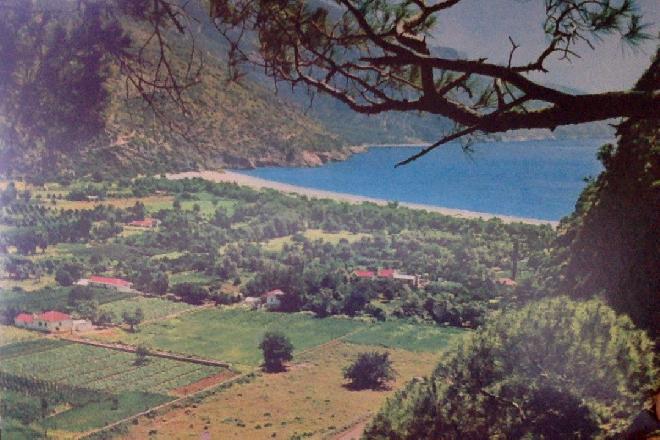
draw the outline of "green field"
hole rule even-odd
[[[216,278],[213,277],[200,272],[190,271],[182,272],[173,273],[169,275],[169,279],[170,285],[174,285],[183,283],[202,284],[207,284],[213,282]]]
[[[206,309],[165,321],[142,326],[137,333],[122,332],[118,339],[130,344],[145,343],[150,346],[163,350],[191,354],[241,364],[256,366],[262,361],[258,345],[265,331],[272,330],[282,331],[289,337],[296,350],[300,350],[318,345],[358,329],[366,324],[354,320],[335,318],[318,319],[306,314],[271,313],[233,309],[224,310]]]
[[[158,349],[201,356],[241,364],[257,366],[262,360],[258,345],[263,334],[270,329],[280,331],[289,337],[296,351],[320,345],[332,339],[345,336],[347,341],[362,344],[407,349],[413,351],[439,351],[445,349],[455,336],[464,333],[460,330],[426,325],[417,325],[399,321],[373,323],[343,318],[328,318],[320,319],[304,313],[291,314],[233,309],[205,309],[165,321],[142,326],[138,333],[120,332],[113,338],[129,344],[145,343]]]
[[[112,312],[115,316],[117,322],[121,322],[123,312],[133,313],[138,307],[142,309],[146,321],[164,317],[175,313],[190,309],[194,307],[186,303],[175,302],[159,298],[137,297],[124,299],[107,303],[99,307],[100,312]]]
[[[368,237],[368,234],[360,233],[353,233],[346,231],[337,232],[337,233],[328,232],[318,229],[308,229],[302,233],[303,236],[312,241],[320,240],[334,245],[338,244],[341,240],[346,240],[350,243],[358,241],[364,237]],[[280,252],[285,244],[291,244],[293,236],[289,234],[288,236],[280,237],[272,239],[265,243],[264,248],[266,250],[274,252]]]
[[[21,406],[39,404],[41,398],[45,398],[52,409],[63,408],[39,424],[57,431],[79,432],[95,428],[173,399],[169,393],[176,388],[190,384],[206,377],[226,371],[222,368],[166,359],[150,357],[144,365],[135,365],[136,355],[129,353],[49,339],[39,339],[0,346],[0,382],[2,393],[10,401],[3,418],[12,417],[12,411]]]
[[[345,340],[352,343],[393,348],[399,348],[411,351],[422,352],[433,352],[445,350],[468,332],[454,327],[442,327],[426,324],[413,324],[399,320],[393,320],[371,325],[347,336]]]

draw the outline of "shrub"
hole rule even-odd
[[[392,362],[389,356],[389,352],[361,352],[352,364],[344,369],[344,378],[351,381],[350,386],[356,389],[380,389],[384,387],[387,382],[395,379],[395,372],[392,366]]]
[[[293,347],[288,338],[284,335],[278,332],[267,332],[264,335],[259,347],[262,350],[264,359],[264,369],[269,372],[283,371],[284,369],[283,363],[292,359]]]

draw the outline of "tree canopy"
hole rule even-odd
[[[628,422],[638,411],[638,405],[650,392],[657,377],[657,365],[651,340],[625,317],[617,317],[613,311],[599,301],[575,302],[562,297],[541,301],[496,317],[479,330],[470,341],[456,348],[441,361],[431,378],[413,381],[381,410],[365,433],[365,437],[371,439],[406,439],[429,438],[439,439],[526,438],[591,438],[625,429]]]
[[[656,93],[645,91],[626,91],[576,95],[530,80],[529,73],[545,72],[548,59],[557,55],[568,61],[578,56],[575,45],[585,42],[593,47],[594,42],[610,34],[618,34],[627,42],[634,45],[650,37],[634,0],[610,1],[544,0],[543,30],[547,37],[547,45],[533,59],[520,61],[515,53],[519,45],[512,40],[507,64],[497,64],[483,58],[451,58],[436,54],[428,38],[439,17],[462,0],[427,1],[423,0],[340,0],[325,2],[299,0],[283,2],[238,0],[211,0],[211,14],[218,28],[230,43],[231,66],[245,62],[259,65],[275,80],[308,87],[336,98],[357,112],[371,114],[389,111],[417,111],[444,116],[456,122],[456,130],[429,148],[475,132],[497,132],[527,128],[547,128],[624,116],[660,117],[660,100]]]

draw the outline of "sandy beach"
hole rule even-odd
[[[256,189],[272,189],[283,192],[307,196],[311,198],[328,199],[352,203],[370,202],[379,205],[385,205],[393,201],[375,198],[303,187],[259,178],[229,171],[193,171],[178,173],[166,174],[166,179],[177,180],[189,178],[200,178],[216,182],[234,183]],[[404,202],[398,202],[399,206],[403,206],[412,209],[434,212],[460,218],[479,218],[485,220],[499,218],[505,223],[514,223],[518,222],[538,225],[547,224],[556,227],[559,222],[536,219],[501,215],[427,205]]]

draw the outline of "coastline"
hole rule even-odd
[[[169,173],[165,175],[168,180],[179,180],[189,178],[200,178],[215,182],[234,183],[256,189],[271,189],[287,193],[291,193],[319,199],[329,199],[356,204],[368,202],[383,206],[394,201],[382,199],[304,187],[259,178],[231,171],[189,171],[191,172]],[[397,205],[416,210],[422,210],[459,218],[487,220],[497,218],[506,223],[524,223],[538,225],[550,225],[555,228],[560,222],[530,218],[511,216],[457,209],[399,201]]]

